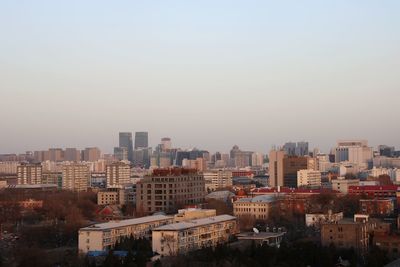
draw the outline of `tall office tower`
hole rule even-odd
[[[75,163],[71,164],[67,164],[62,167],[62,188],[67,190],[80,191],[86,191],[88,187],[90,179],[89,167],[85,164],[78,163]]]
[[[264,162],[264,156],[263,154],[258,152],[255,152],[251,154],[251,166],[256,167],[262,166]]]
[[[81,155],[80,151],[75,148],[66,148],[64,154],[64,160],[67,161],[77,162],[81,160]]]
[[[170,150],[172,147],[171,138],[167,137],[165,137],[161,139],[161,146],[163,151]]]
[[[114,150],[114,155],[115,159],[119,160],[120,161],[128,161],[128,149],[125,147],[115,147]]]
[[[132,133],[128,132],[120,132],[119,135],[119,146],[120,148],[124,147],[127,148],[128,154],[128,160],[132,162],[133,160],[133,146]]]
[[[394,157],[395,153],[395,147],[391,146],[392,147],[384,145],[379,145],[378,147],[379,155],[382,156],[390,157]]]
[[[307,156],[309,153],[309,146],[308,142],[307,142],[301,141],[303,142],[297,142],[296,151],[295,151],[297,156]]]
[[[134,150],[133,161],[133,166],[138,167],[147,168],[151,167],[150,166],[151,148],[139,148]]]
[[[237,153],[241,152],[241,151],[237,145],[233,146],[233,147],[230,152],[230,158],[233,159],[234,159]]]
[[[283,149],[287,155],[293,156],[296,155],[296,143],[294,142],[288,142],[283,145]]]
[[[303,141],[301,142],[297,142],[297,144],[294,142],[288,142],[284,144],[283,149],[286,153],[287,155],[292,156],[305,156],[309,154],[309,150],[308,146],[309,146],[308,142],[303,142]]]
[[[269,168],[270,176],[270,186],[272,187],[283,186],[292,188],[297,187],[297,173],[299,170],[303,170],[308,168],[308,157],[290,156],[286,155],[284,151],[275,151],[271,151],[269,156],[270,158]]]
[[[135,135],[135,144],[134,148],[136,149],[141,148],[147,148],[148,146],[148,132],[136,132]]]
[[[126,163],[122,162],[116,162],[110,164],[106,166],[106,170],[107,188],[121,188],[125,185],[131,183],[130,174],[131,172],[130,165]]]
[[[136,198],[136,210],[145,213],[151,213],[163,211],[166,212],[174,212],[187,205],[193,205],[201,203],[204,201],[205,193],[205,183],[203,175],[194,170],[182,169],[175,168],[173,169],[157,169],[153,171],[153,175],[144,178],[137,183]]]
[[[269,185],[272,187],[282,186],[284,181],[283,174],[283,159],[285,156],[285,151],[283,151],[271,150],[269,154]]]
[[[83,160],[89,162],[94,162],[99,160],[101,156],[101,151],[97,147],[93,147],[91,148],[85,148],[84,152],[83,153]]]
[[[50,161],[60,162],[59,161],[64,161],[64,151],[60,148],[51,148],[49,149]]]
[[[251,166],[252,152],[239,151],[234,154],[234,158],[235,166],[239,168],[243,168],[246,167]]]
[[[28,184],[32,185],[33,184],[41,184],[42,182],[42,168],[41,164],[22,164],[17,166],[17,183],[21,185]]]
[[[348,162],[357,164],[363,168],[367,168],[372,161],[373,155],[373,151],[372,147],[368,147],[368,142],[365,140],[352,140],[350,141],[338,141],[337,145],[335,149],[335,160],[338,164],[338,162],[348,161]]]

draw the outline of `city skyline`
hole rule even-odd
[[[398,9],[400,2],[388,0],[384,6],[370,0],[359,3],[344,1],[325,3],[313,1],[311,6],[295,1],[282,2],[254,1],[244,3],[227,1],[192,3],[177,1],[166,3],[121,2],[118,6],[99,1],[55,3],[51,1],[22,2],[2,1],[0,8],[1,51],[5,51],[0,57],[0,99],[4,100],[0,106],[0,114],[11,114],[2,118],[0,145],[1,153],[39,149],[46,147],[70,147],[99,146],[102,150],[111,152],[116,143],[115,133],[121,131],[149,131],[151,146],[164,136],[172,136],[177,147],[203,147],[215,151],[223,151],[236,144],[247,149],[268,151],[271,146],[293,140],[306,140],[325,151],[338,139],[368,139],[373,146],[385,143],[400,147],[400,126],[392,117],[397,114],[397,101],[400,95],[398,75],[400,36]]]

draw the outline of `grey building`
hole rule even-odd
[[[133,148],[132,133],[130,132],[120,132],[119,135],[119,146],[120,148],[124,147],[127,148],[128,152],[128,160],[132,162],[133,160]]]
[[[147,148],[148,146],[148,132],[136,132],[135,135],[135,144],[134,148],[136,149],[141,148]]]

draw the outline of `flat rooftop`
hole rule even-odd
[[[229,215],[221,215],[213,217],[199,219],[183,222],[162,226],[155,229],[152,230],[154,231],[170,231],[183,230],[197,227],[202,226],[223,222],[236,219],[236,217]]]
[[[264,240],[264,239],[280,237],[286,234],[286,232],[261,232],[257,233],[253,232],[246,232],[236,235],[236,236],[239,240],[243,239],[244,240]]]
[[[81,228],[80,231],[101,231],[106,230],[135,225],[154,222],[170,219],[172,220],[174,216],[157,215],[153,215],[155,216],[148,216],[144,217],[125,220],[117,221],[113,221],[105,223],[97,224],[92,225],[87,227]]]

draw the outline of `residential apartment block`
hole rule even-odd
[[[39,164],[21,164],[17,166],[17,183],[20,185],[26,185],[41,184],[42,182],[42,166]]]
[[[187,205],[192,205],[201,203],[204,201],[205,193],[205,187],[204,176],[196,171],[197,170],[176,168],[174,169],[158,169],[154,170],[152,175],[144,178],[137,183],[136,198],[136,209],[141,212],[146,213],[152,213],[161,211],[168,212],[174,212]]]
[[[173,216],[155,215],[157,216],[150,216],[126,220],[97,224],[87,227],[79,229],[79,252],[84,253],[91,251],[103,251],[111,249],[115,244],[115,243],[123,238],[132,236],[135,238],[140,238],[148,236],[151,230],[157,227],[173,223]]]
[[[184,222],[166,225],[153,229],[152,234],[152,243],[153,251],[161,255],[166,256],[184,254],[191,251],[207,247],[214,247],[220,244],[226,243],[230,240],[231,236],[237,233],[237,225],[235,217],[228,215],[222,215],[214,217],[206,218]]]
[[[113,188],[117,187],[121,188],[125,185],[131,183],[130,175],[131,173],[131,169],[129,164],[128,163],[120,162],[116,162],[114,163],[108,164],[106,167],[106,174],[107,188],[113,187]]]
[[[86,191],[88,187],[90,178],[89,168],[87,165],[78,163],[75,163],[71,164],[67,164],[62,167],[62,188],[67,190],[82,191]]]

